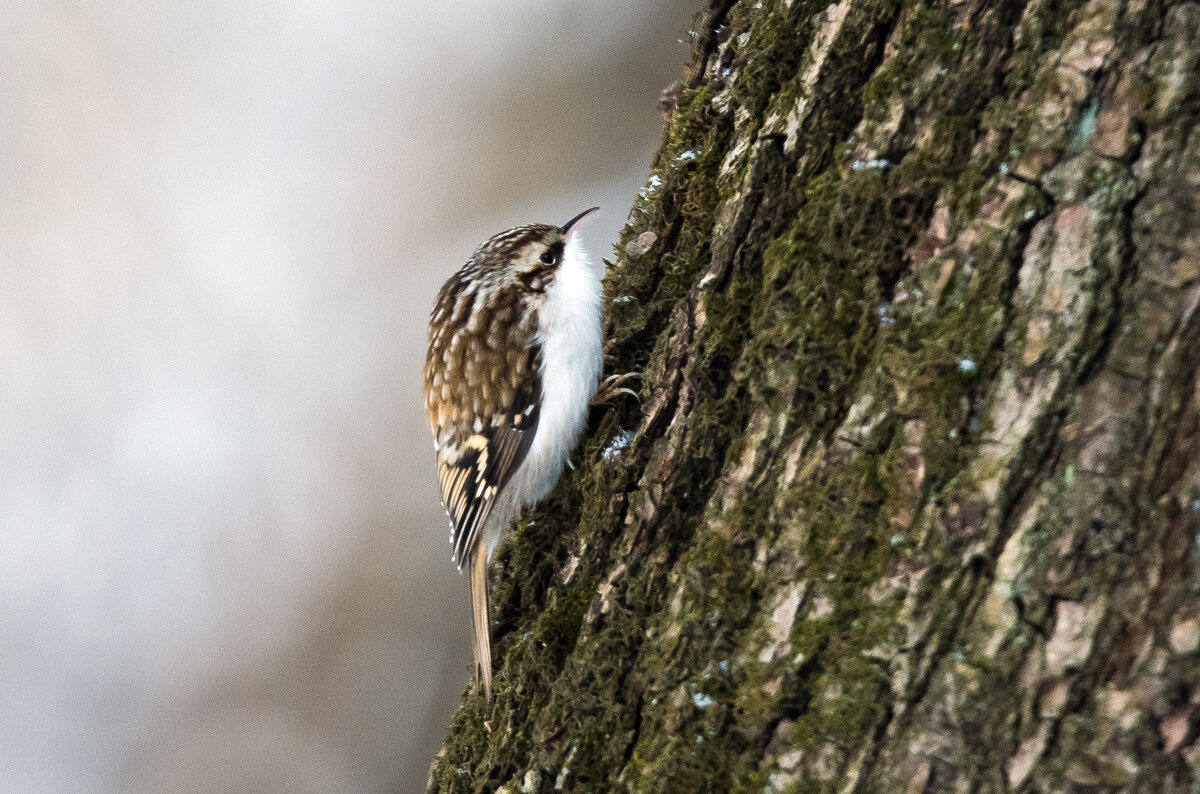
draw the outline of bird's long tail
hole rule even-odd
[[[486,698],[490,700],[492,668],[490,642],[490,629],[488,615],[488,592],[487,567],[488,557],[485,545],[481,543],[471,552],[470,573],[470,585],[474,634],[474,652],[477,680],[482,683]]]

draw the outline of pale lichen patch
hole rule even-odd
[[[1070,669],[1074,669],[1087,659],[1105,610],[1105,599],[1100,599],[1093,603],[1070,601],[1059,601],[1054,614],[1054,627],[1044,649],[1044,662],[1046,674],[1053,676],[1060,676]]]
[[[767,640],[758,655],[759,662],[767,665],[785,651],[798,609],[807,587],[802,583],[796,583],[778,594],[767,623]]]

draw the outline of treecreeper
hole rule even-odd
[[[586,423],[588,408],[596,394],[603,361],[601,308],[603,265],[591,262],[578,236],[579,223],[597,209],[592,207],[562,225],[532,224],[509,229],[486,240],[440,290],[431,314],[428,349],[423,375],[425,405],[434,438],[437,471],[444,505],[449,519],[453,562],[469,573],[477,680],[490,700],[492,671],[486,568],[502,535],[522,508],[543,499],[555,485]]]

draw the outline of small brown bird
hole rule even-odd
[[[545,497],[556,483],[584,425],[602,367],[603,353],[600,310],[602,268],[591,264],[576,232],[579,222],[597,209],[593,207],[560,226],[538,224],[517,227],[491,237],[441,289],[432,312],[424,377],[426,407],[433,433],[441,492],[449,519],[453,561],[469,569],[477,675],[489,699],[491,690],[490,629],[488,623],[487,564],[505,529],[522,508]]]

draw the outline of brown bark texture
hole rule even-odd
[[[572,471],[546,502],[524,515],[492,567],[496,689],[492,703],[468,691],[429,780],[437,791],[1078,792],[1200,791],[1200,133],[1200,3],[1142,0],[714,1],[696,21],[694,63],[666,101],[671,113],[650,182],[636,201],[608,277],[609,372],[641,371],[640,397],[595,409]]]

